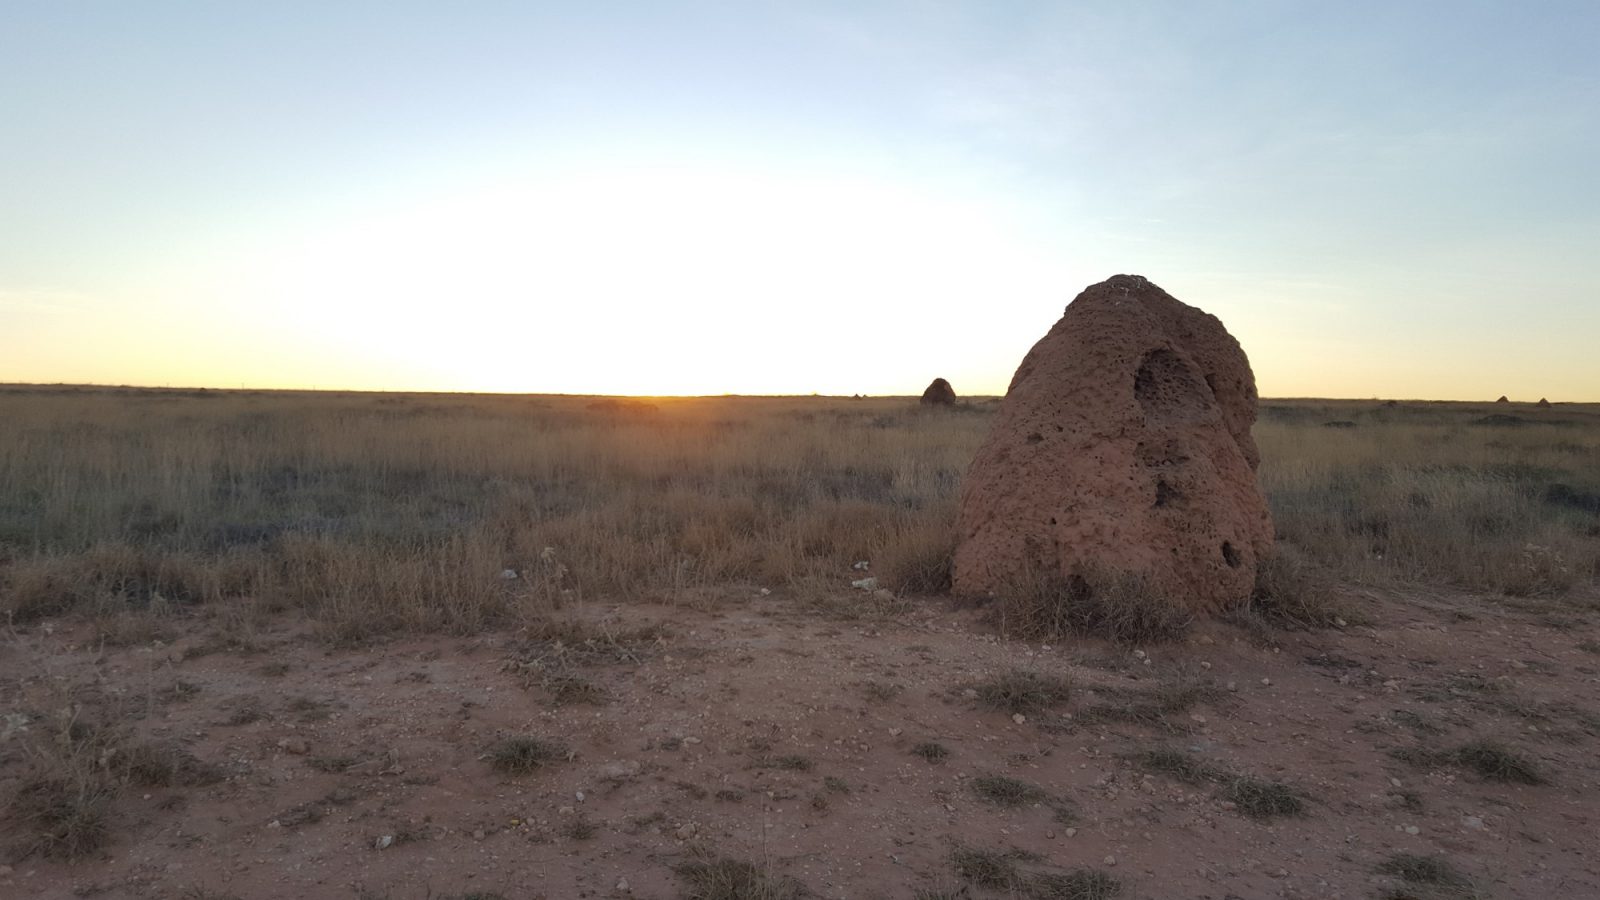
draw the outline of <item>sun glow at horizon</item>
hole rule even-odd
[[[938,374],[993,392],[1004,388],[983,373],[982,343],[1026,347],[1037,335],[1002,316],[977,317],[953,333],[944,316],[996,292],[1014,296],[1060,280],[1054,263],[1019,232],[1006,213],[967,197],[928,194],[903,185],[833,175],[779,176],[761,172],[682,167],[566,172],[550,177],[494,180],[340,218],[312,230],[260,237],[190,279],[185,303],[191,308],[231,309],[247,329],[267,329],[296,341],[308,363],[341,354],[385,374],[383,385],[425,384],[443,390],[651,395],[908,392]],[[903,350],[918,347],[930,362],[907,377]],[[887,341],[897,346],[892,357],[878,351]]]

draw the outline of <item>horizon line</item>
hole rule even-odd
[[[0,391],[38,388],[113,391],[166,391],[179,392],[337,394],[527,397],[578,398],[608,398],[654,400],[736,399],[899,399],[920,397],[919,393],[897,394],[829,394],[817,392],[784,394],[747,394],[734,392],[713,394],[581,393],[524,391],[461,391],[410,389],[255,387],[218,387],[199,385],[151,385],[81,382],[0,382]],[[1497,404],[1499,399],[1441,399],[1416,397],[1346,396],[1258,396],[1258,402],[1313,401],[1356,402],[1458,403]],[[1540,398],[1552,405],[1579,406],[1600,404],[1600,400],[1552,400]],[[1003,399],[1005,394],[957,394],[958,399]],[[1507,403],[1534,405],[1541,401],[1508,399]]]

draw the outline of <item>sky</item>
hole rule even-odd
[[[910,394],[940,375],[965,394],[1001,394],[1024,354],[1083,287],[1119,273],[1140,274],[1220,318],[1249,354],[1262,395],[1600,401],[1600,2],[1202,0],[1087,2],[292,2],[257,3],[0,0],[0,382],[639,394]]]

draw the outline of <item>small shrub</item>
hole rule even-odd
[[[1535,785],[1547,784],[1547,779],[1535,763],[1523,755],[1491,740],[1479,739],[1450,750],[1441,750],[1424,746],[1401,747],[1389,751],[1394,758],[1420,768],[1437,768],[1451,765],[1470,770],[1487,780]]]
[[[184,702],[192,699],[200,693],[201,689],[198,685],[180,678],[175,680],[171,685],[158,692],[157,696],[165,702]]]
[[[1352,606],[1336,593],[1333,584],[1294,547],[1281,543],[1258,562],[1257,576],[1248,611],[1270,625],[1291,630],[1307,630],[1332,627],[1342,621],[1346,623],[1359,620]]]
[[[1064,873],[1042,873],[1029,876],[1027,880],[1027,895],[1038,900],[1109,900],[1121,892],[1121,883],[1104,871],[1087,868],[1077,868]]]
[[[361,762],[360,758],[350,755],[323,755],[306,757],[306,765],[318,771],[329,774],[338,774],[343,773],[351,767]]]
[[[158,787],[175,786],[200,786],[212,784],[222,780],[224,774],[219,767],[199,760],[183,748],[165,745],[139,744],[124,749],[113,757],[112,764],[114,770],[135,784]]]
[[[1410,710],[1398,709],[1391,712],[1389,717],[1396,722],[1420,734],[1434,735],[1442,733],[1443,729],[1422,715]]]
[[[109,814],[114,792],[103,780],[86,773],[35,776],[26,779],[18,785],[9,803],[7,817],[13,829],[21,835],[20,855],[25,856],[35,853],[58,859],[78,859],[100,848],[109,837]]]
[[[911,754],[931,762],[939,762],[949,757],[949,750],[942,744],[935,742],[922,742],[914,746],[911,750]]]
[[[875,702],[887,702],[900,694],[903,689],[900,685],[875,681],[868,681],[863,684],[863,691],[868,700]]]
[[[999,593],[993,613],[1001,632],[1029,639],[1057,639],[1072,635],[1104,638],[1120,644],[1150,644],[1176,640],[1186,633],[1193,618],[1177,605],[1159,596],[1143,579],[1130,573],[1092,573],[1065,578],[1053,573],[1031,573],[1019,578],[1015,584]]]
[[[570,820],[562,829],[563,836],[570,840],[577,841],[587,841],[593,839],[599,832],[598,827],[586,819],[580,817]]]
[[[791,879],[762,870],[747,862],[726,858],[711,860],[692,860],[676,867],[675,872],[685,886],[684,900],[799,900],[804,894],[802,886]]]
[[[1421,812],[1425,806],[1421,795],[1413,791],[1399,790],[1390,792],[1387,796],[1398,806],[1408,811],[1415,812]]]
[[[1296,816],[1304,813],[1304,802],[1295,791],[1283,784],[1247,777],[1240,777],[1229,782],[1222,792],[1223,799],[1232,802],[1241,813],[1253,818],[1269,818],[1279,816]]]
[[[1374,868],[1376,872],[1395,877],[1410,885],[1424,885],[1448,890],[1451,894],[1467,894],[1472,887],[1472,880],[1441,857],[1405,853],[1394,854]]]
[[[78,606],[91,589],[69,557],[44,556],[16,561],[0,571],[4,578],[0,583],[0,598],[4,598],[0,611],[0,618],[10,619],[19,624],[26,624],[48,617],[62,614]]]
[[[941,510],[936,513],[924,510],[922,514],[927,518],[892,534],[888,541],[875,551],[873,571],[882,585],[898,593],[921,595],[942,595],[950,592],[952,563],[956,542],[952,510]]]
[[[221,724],[234,727],[250,724],[262,720],[267,714],[257,699],[253,697],[244,697],[227,706],[228,714]]]
[[[815,766],[811,759],[802,755],[790,754],[775,756],[764,756],[756,761],[756,768],[767,768],[791,771],[809,771]]]
[[[489,758],[495,770],[511,774],[527,774],[567,757],[568,751],[560,745],[531,736],[508,737],[490,749]]]
[[[1451,755],[1452,761],[1488,780],[1535,785],[1545,784],[1546,780],[1535,763],[1520,753],[1488,740],[1477,740],[1458,747]]]
[[[1446,752],[1424,746],[1395,747],[1388,751],[1390,756],[1415,767],[1424,769],[1441,767],[1452,763],[1451,753]]]
[[[295,715],[301,722],[312,722],[328,718],[331,713],[330,705],[328,702],[307,696],[295,696],[286,705],[286,709]]]
[[[1090,725],[1110,722],[1160,728],[1174,732],[1186,730],[1188,725],[1174,721],[1171,717],[1188,710],[1198,703],[1220,703],[1227,697],[1226,692],[1210,680],[1186,680],[1166,682],[1152,690],[1130,690],[1114,689],[1101,691],[1108,698],[1083,710],[1074,720],[1078,725]]]
[[[1070,697],[1070,683],[1065,678],[1024,670],[1013,670],[974,686],[980,703],[990,708],[1014,714],[1031,714],[1063,703]]]
[[[953,868],[960,877],[978,887],[994,890],[1011,890],[1021,885],[1021,875],[1015,863],[1018,854],[1014,852],[1004,852],[957,846],[951,853],[950,860]]]
[[[975,777],[969,783],[972,790],[980,797],[998,805],[1014,807],[1028,803],[1044,801],[1049,795],[1042,789],[1035,785],[1002,775],[989,774]]]
[[[1169,748],[1156,748],[1135,753],[1130,756],[1131,761],[1141,769],[1165,775],[1191,785],[1220,780],[1225,776],[1222,771],[1198,759],[1186,752]]]
[[[1526,542],[1520,548],[1502,547],[1493,567],[1502,593],[1512,597],[1549,597],[1564,594],[1584,576],[1562,548],[1543,543]]]
[[[584,704],[598,706],[608,702],[609,697],[605,690],[584,677],[569,673],[550,673],[539,680],[539,685],[550,697],[553,703],[560,705]]]

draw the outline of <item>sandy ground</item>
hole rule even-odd
[[[29,765],[30,738],[68,703],[119,713],[139,739],[182,746],[223,777],[209,785],[126,788],[115,804],[110,843],[88,858],[67,864],[33,855],[0,869],[0,897],[646,897],[685,896],[679,866],[694,859],[735,858],[827,898],[907,897],[963,884],[951,859],[956,847],[1026,852],[1019,869],[1034,875],[1086,866],[1107,871],[1131,898],[1346,898],[1383,896],[1404,884],[1375,869],[1394,852],[1441,855],[1473,880],[1471,888],[1418,887],[1414,896],[1600,897],[1600,630],[1591,617],[1552,615],[1550,606],[1453,595],[1366,595],[1371,622],[1323,632],[1260,634],[1210,623],[1181,644],[1126,649],[1095,641],[1052,646],[998,640],[979,613],[928,599],[889,620],[851,620],[782,596],[733,591],[695,608],[642,605],[584,609],[594,643],[556,644],[513,633],[399,640],[359,649],[328,648],[290,621],[256,632],[244,649],[217,641],[215,621],[177,623],[166,639],[99,647],[88,623],[46,622],[9,635],[0,650],[7,734],[0,748],[0,788],[8,794]],[[1156,747],[1181,748],[1218,771],[1282,782],[1305,796],[1304,814],[1255,820],[1222,797],[1224,782],[1142,771],[1127,754]],[[1478,737],[1494,738],[1536,760],[1549,785],[1491,782],[1445,759],[1416,765],[1390,755],[1398,747],[1450,748]],[[1021,717],[984,706],[967,688],[1015,668],[1066,676],[1074,688],[1065,703]],[[527,775],[497,772],[488,754],[501,738],[528,733],[566,746],[567,755]],[[1010,808],[980,796],[973,779],[993,773],[1023,780],[1044,793]],[[1117,712],[1185,687],[1202,698],[1142,722],[1119,721]],[[605,694],[595,702],[558,703],[541,674],[574,675]],[[949,750],[939,762],[912,754],[925,741]],[[972,886],[971,897],[1009,896]]]

